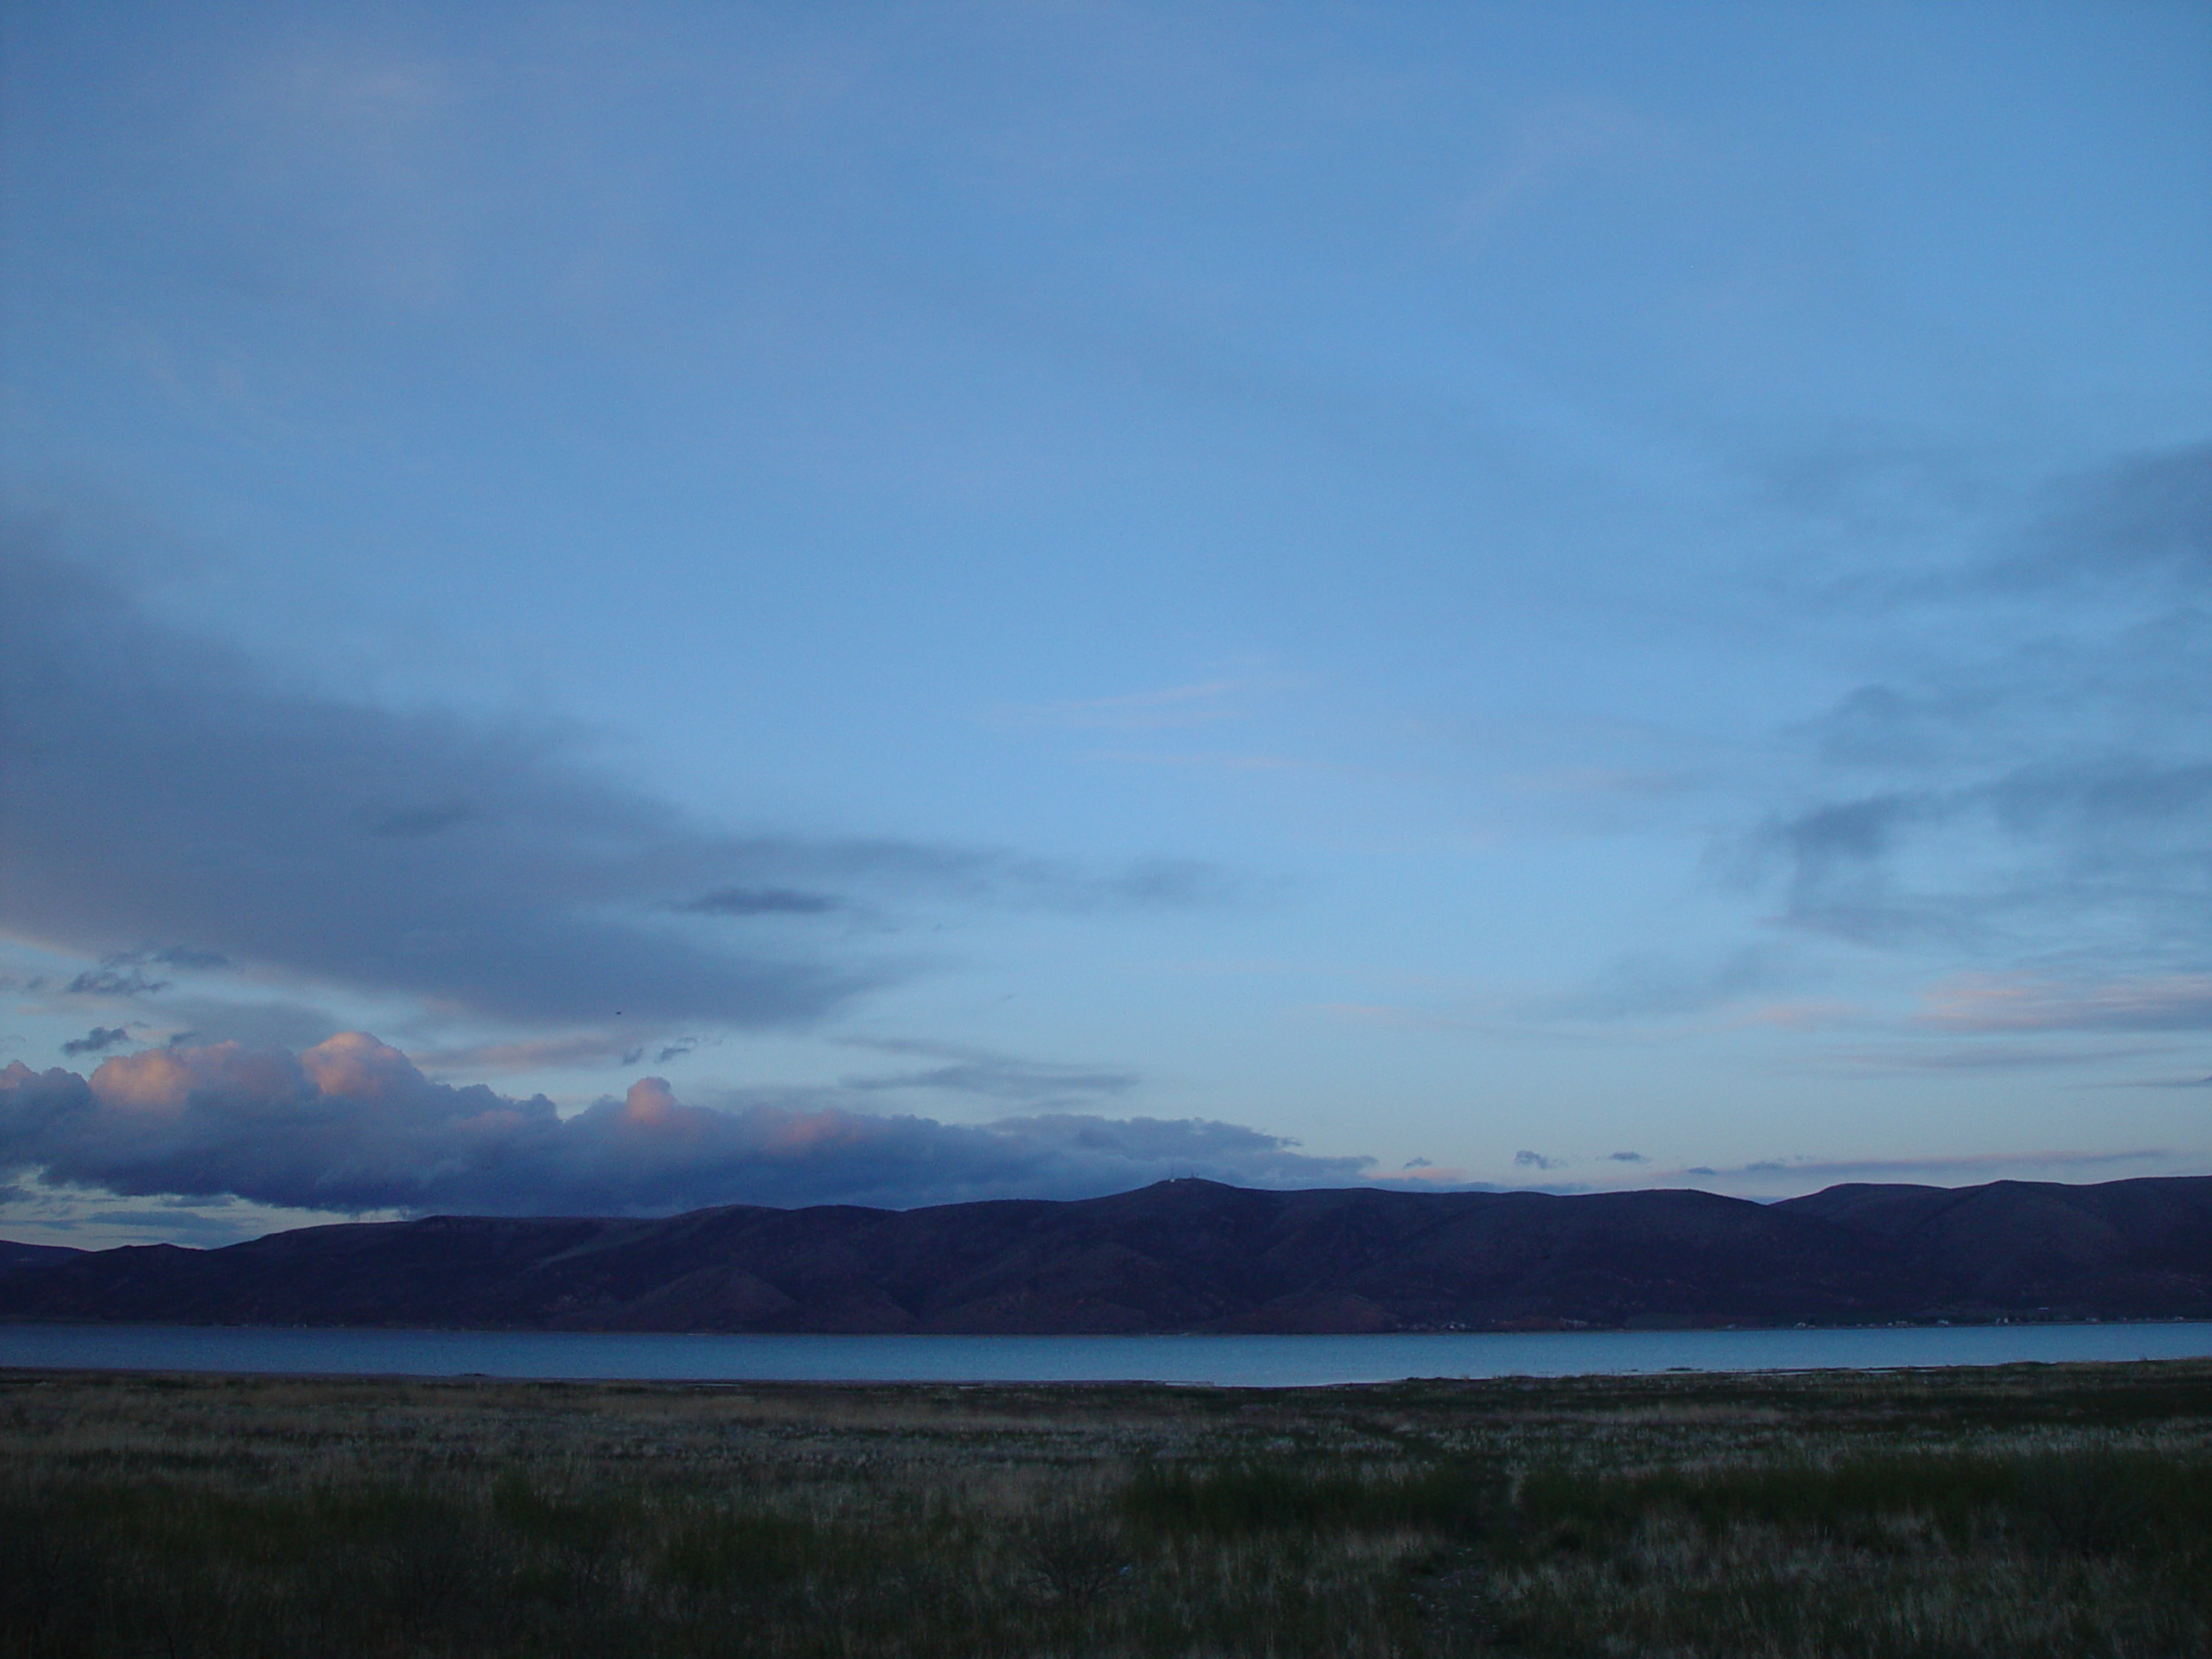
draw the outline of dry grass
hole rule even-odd
[[[2212,1653],[2212,1363],[2174,1363],[1936,1373],[1520,1381],[1272,1391],[1124,1387],[732,1387],[0,1374],[0,1652],[29,1656],[837,1655],[1746,1655],[1897,1658]]]

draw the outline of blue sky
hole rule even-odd
[[[0,838],[0,1147],[10,1236],[208,1242],[328,1214],[1074,1195],[1192,1171],[1260,1184],[1698,1185],[1765,1197],[1853,1179],[2100,1179],[2212,1171],[2212,18],[2198,5],[10,6],[5,221],[6,791]]]

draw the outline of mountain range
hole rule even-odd
[[[1852,1184],[1770,1205],[1681,1189],[1580,1195],[1341,1190],[1256,1191],[1185,1179],[1092,1200],[989,1201],[918,1209],[721,1207],[658,1219],[454,1217],[302,1228],[213,1250],[154,1244],[86,1252],[0,1243],[0,1320],[559,1330],[965,1333],[1324,1332],[2212,1317],[2212,1176],[2068,1185],[2005,1181],[1963,1188]]]

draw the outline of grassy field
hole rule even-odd
[[[1758,1655],[1815,1659],[2212,1654],[2212,1362],[1916,1373],[1526,1380],[1276,1391],[1162,1388],[601,1385],[0,1373],[0,1653],[14,1656],[871,1655]]]

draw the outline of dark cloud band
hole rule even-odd
[[[524,1100],[430,1082],[401,1052],[359,1033],[341,1034],[297,1055],[237,1045],[175,1046],[108,1059],[87,1077],[58,1067],[40,1075],[17,1062],[0,1073],[0,1169],[39,1169],[42,1181],[130,1196],[232,1197],[289,1207],[346,1212],[663,1213],[737,1202],[790,1205],[838,1202],[899,1207],[987,1198],[1094,1196],[1185,1174],[1256,1187],[1344,1185],[1360,1180],[1371,1160],[1309,1156],[1282,1138],[1227,1123],[1039,1112],[976,1127],[858,1110],[836,1090],[741,1096],[723,1109],[680,1102],[664,1080],[651,1077],[565,1120],[543,1096]]]
[[[997,850],[893,841],[728,836],[591,772],[552,734],[353,704],[279,683],[235,652],[162,626],[115,585],[19,530],[0,537],[0,734],[10,773],[0,823],[0,925],[39,943],[109,958],[71,988],[87,995],[146,995],[165,986],[152,967],[206,968],[227,959],[330,985],[420,997],[448,1010],[540,1028],[602,1020],[620,1009],[630,1020],[733,1028],[804,1027],[897,972],[849,940],[768,944],[712,925],[715,918],[814,915],[844,906],[821,882],[888,899],[1099,910],[1208,903],[1225,885],[1210,868],[1153,861],[1099,873]],[[147,938],[194,941],[190,950],[130,950]]]

